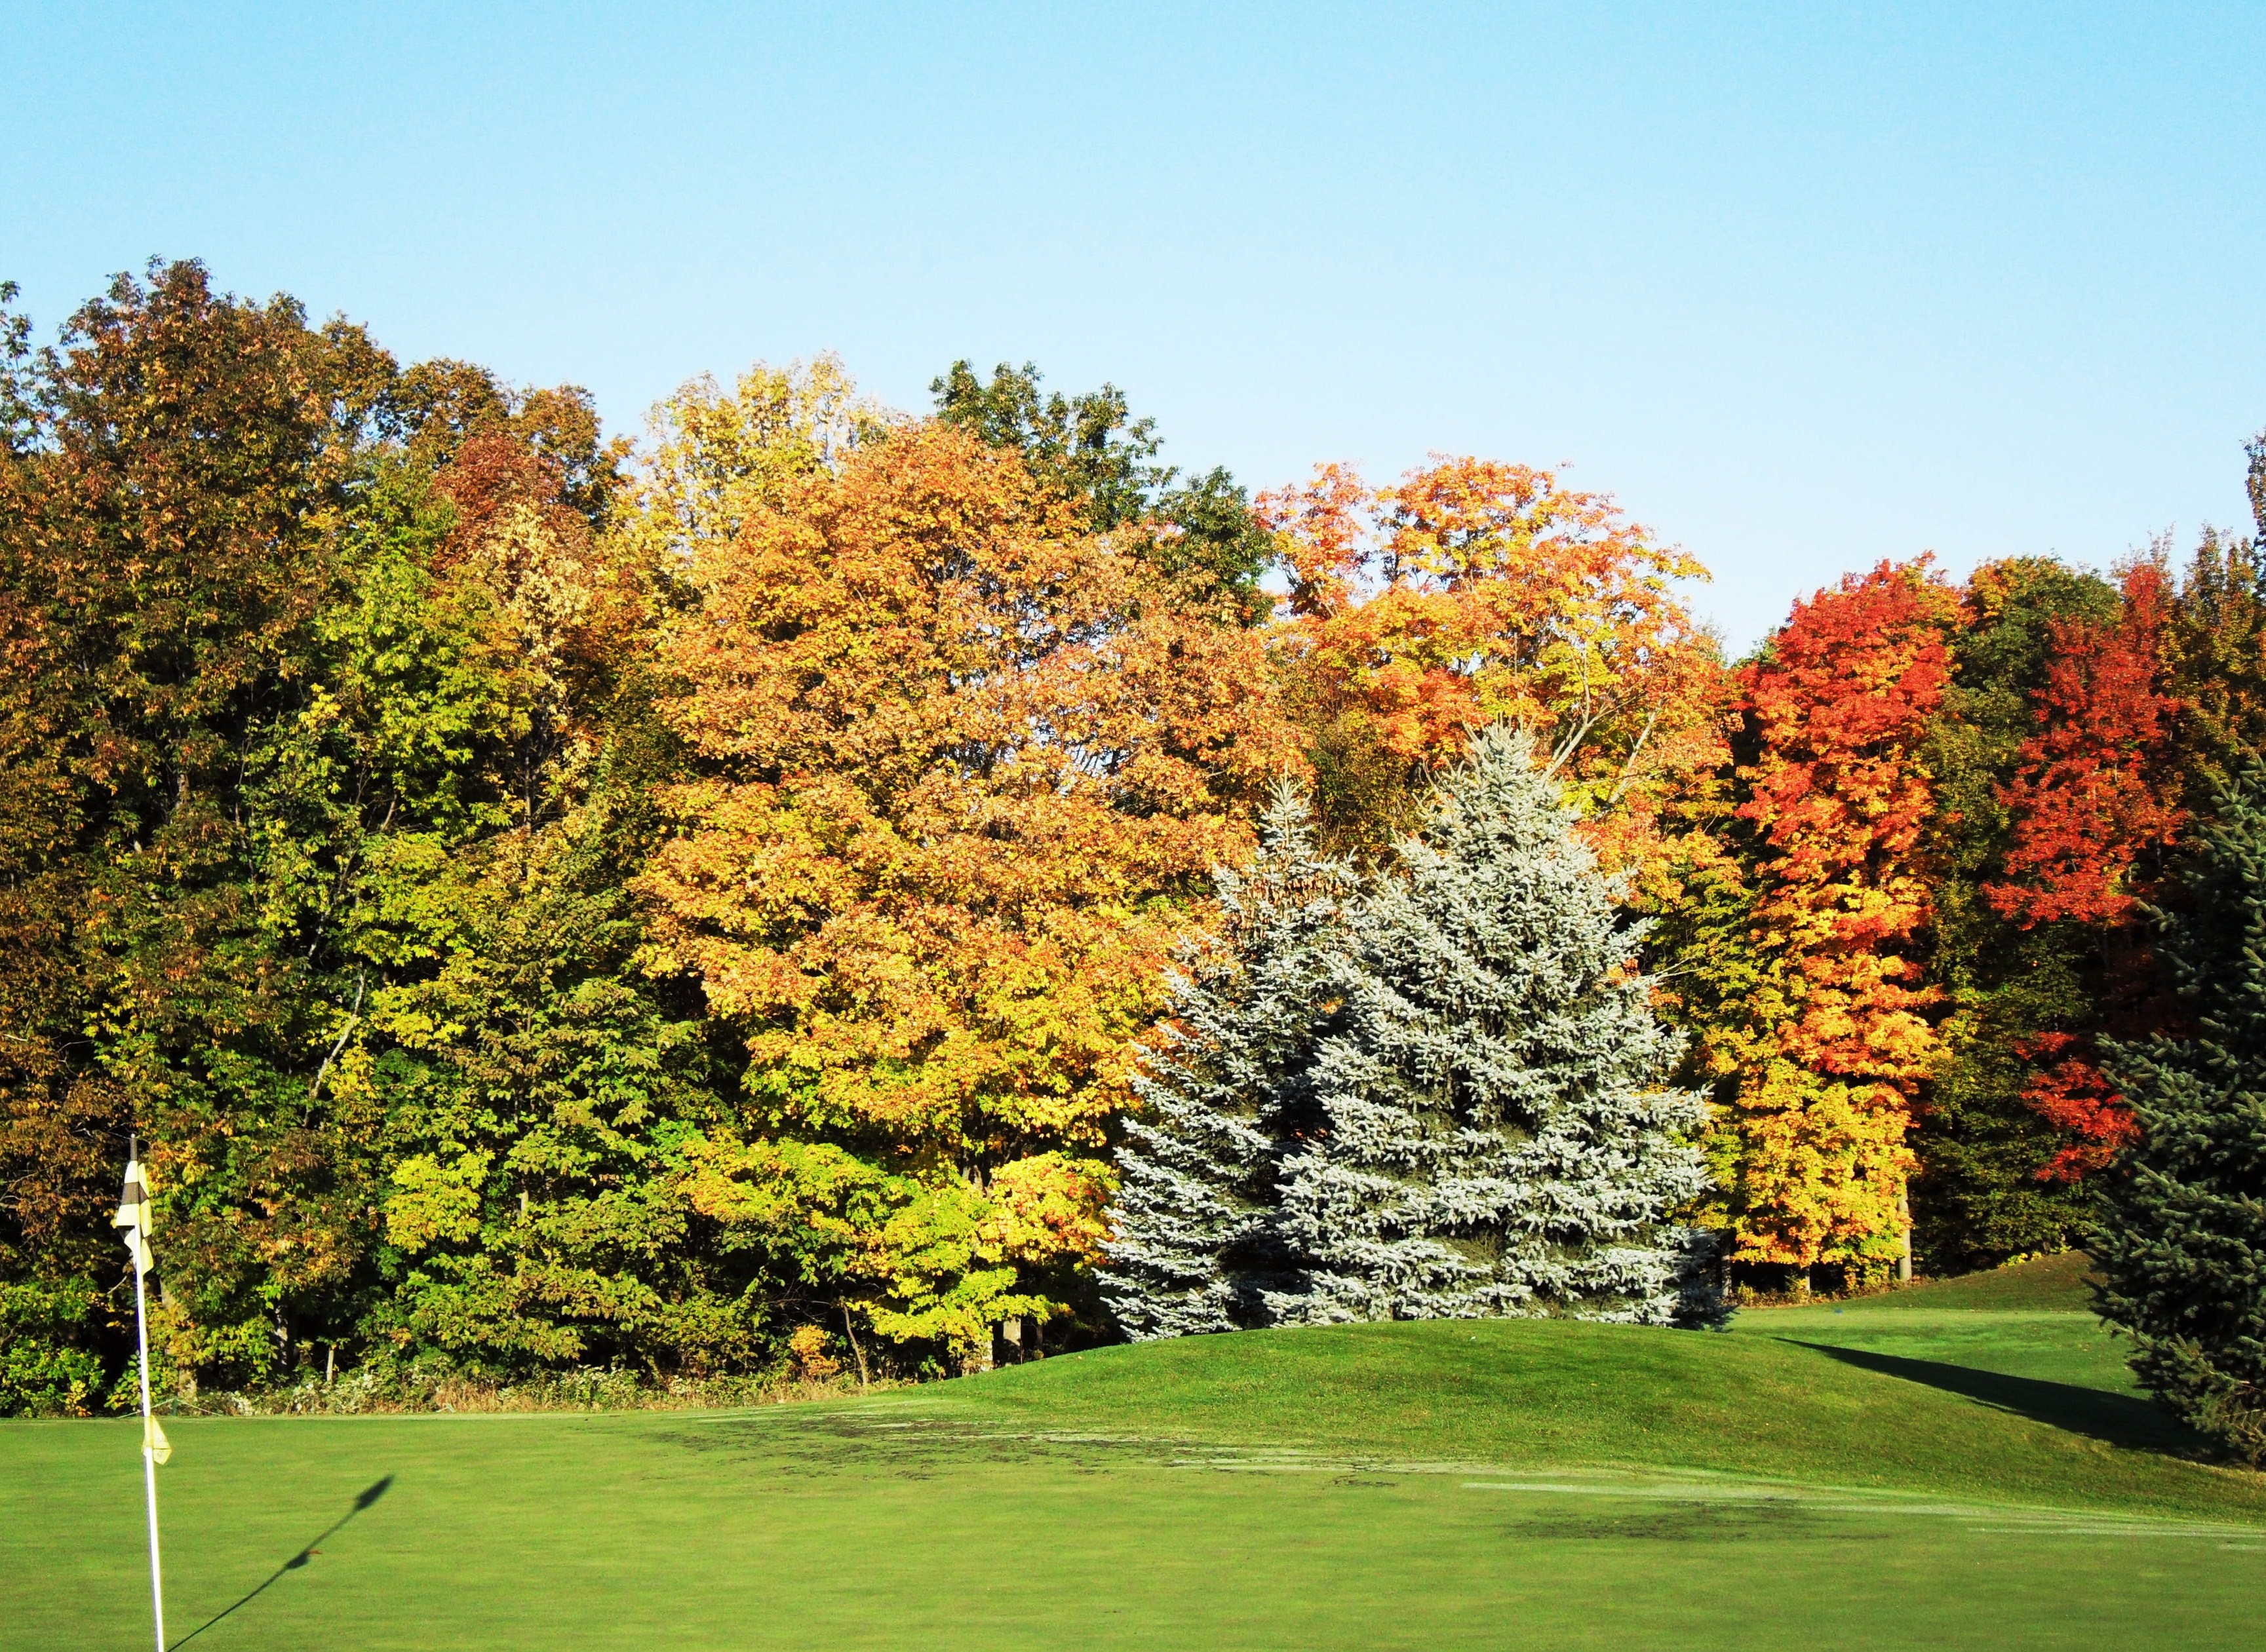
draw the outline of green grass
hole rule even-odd
[[[2126,1364],[2127,1349],[2091,1312],[2085,1256],[2070,1253],[1985,1273],[1832,1305],[1749,1311],[1736,1321],[1737,1332],[1838,1349],[1856,1363],[2047,1417],[2065,1428],[2165,1451],[2190,1452],[2197,1444],[2156,1407],[2142,1400]]]
[[[707,1414],[179,1421],[164,1479],[172,1638],[197,1648],[918,1647],[946,1648],[2233,1647],[2253,1645],[2266,1572],[2266,1481],[2181,1459],[2186,1441],[2130,1394],[2110,1343],[2069,1290],[2001,1278],[1990,1290],[2031,1290],[2017,1306],[1958,1282],[1877,1301],[1751,1313],[1721,1336],[1547,1323],[1418,1324],[1253,1335],[1088,1353],[854,1403]],[[0,1648],[147,1646],[135,1431],[120,1423],[0,1424]]]
[[[1957,1310],[2092,1312],[2089,1260],[2082,1252],[2072,1251],[1948,1280],[1934,1281],[1855,1299],[1853,1306],[1869,1311],[1930,1311]]]

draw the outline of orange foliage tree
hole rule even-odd
[[[1299,758],[1275,705],[1261,637],[1186,603],[1109,537],[1090,534],[1059,495],[1035,484],[1019,456],[933,422],[893,426],[752,498],[735,536],[692,545],[690,605],[664,645],[684,688],[669,710],[698,773],[666,797],[679,829],[643,877],[664,955],[698,972],[711,1006],[744,1035],[757,1139],[705,1149],[696,1199],[710,1215],[841,1235],[830,1268],[848,1305],[885,1335],[983,1354],[991,1323],[1059,1306],[1049,1289],[1095,1252],[1108,1174],[1102,1154],[1112,1115],[1126,1105],[1132,1039],[1163,1011],[1165,965],[1213,866],[1246,853],[1252,796]]]
[[[1946,688],[1955,596],[1922,562],[1854,576],[1800,604],[1759,658],[1737,673],[1755,753],[1740,775],[1748,792],[1737,812],[1753,832],[1754,865],[1743,940],[1754,957],[1725,1047],[1736,1068],[1736,1098],[1720,1126],[1719,1173],[1726,1183],[1735,1260],[1797,1266],[1832,1261],[1869,1270],[1907,1254],[1908,1133],[1915,1096],[1939,1053],[1929,1016],[1936,998],[1911,955],[1928,911],[1927,886],[1913,859],[1934,798],[1918,754]]]
[[[1261,494],[1255,507],[1281,545],[1291,579],[1284,627],[1294,697],[1312,745],[1323,818],[1344,838],[1374,843],[1404,823],[1414,779],[1460,746],[1470,729],[1500,720],[1535,731],[1611,863],[1641,861],[1657,846],[1657,807],[1674,778],[1714,762],[1721,749],[1722,675],[1716,651],[1679,600],[1673,581],[1706,576],[1697,561],[1627,520],[1607,495],[1567,489],[1552,471],[1474,458],[1436,458],[1392,486],[1373,491],[1344,465],[1321,465],[1307,484]]]

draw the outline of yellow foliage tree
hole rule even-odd
[[[1743,951],[1751,967],[1709,1040],[1718,1059],[1737,1075],[1736,1100],[1718,1130],[1736,1260],[1807,1268],[1822,1260],[1868,1273],[1909,1258],[1909,1137],[1915,1098],[1942,1054],[1932,1019],[1941,992],[1924,978],[1914,940],[1929,916],[1930,890],[1916,854],[1936,799],[1920,749],[1947,685],[1955,596],[1923,562],[1852,577],[1799,604],[1763,654],[1739,673],[1756,756],[1740,773],[1749,795],[1738,812],[1752,825],[1758,855],[1742,935],[1724,935],[1714,969]]]
[[[932,422],[866,426],[852,442],[705,491],[730,538],[700,532],[687,547],[689,601],[662,647],[683,687],[669,713],[698,770],[665,799],[679,828],[642,878],[666,959],[698,972],[712,1007],[744,1033],[755,1129],[770,1139],[708,1160],[704,1206],[727,1220],[737,1211],[838,1206],[835,1193],[787,1196],[780,1178],[859,1190],[903,1216],[904,1255],[889,1255],[889,1224],[869,1218],[847,1277],[870,1323],[888,1335],[979,1347],[987,1321],[1056,1306],[1039,1287],[1092,1256],[1099,1241],[1108,1121],[1127,1102],[1132,1039],[1162,1012],[1164,967],[1213,866],[1247,851],[1250,797],[1298,756],[1274,702],[1261,638],[1190,604],[1030,476],[1019,456]]]

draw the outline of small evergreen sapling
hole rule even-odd
[[[1656,1019],[1634,956],[1639,939],[1524,734],[1495,728],[1475,736],[1467,761],[1447,780],[1420,835],[1399,846],[1399,871],[1378,878],[1351,913],[1349,944],[1337,961],[1340,1023],[1323,1036],[1312,1079],[1317,1120],[1281,1166],[1277,1228],[1303,1270],[1292,1287],[1267,1295],[1270,1317],[1290,1322],[1546,1314],[1653,1323],[1714,1321],[1721,1309],[1705,1280],[1707,1241],[1670,1217],[1707,1184],[1700,1153],[1690,1142],[1703,1119],[1698,1096],[1662,1088],[1675,1045]]]
[[[2091,1253],[2103,1283],[2098,1295],[2103,1317],[2131,1335],[2133,1371],[2167,1408],[2246,1462],[2266,1465],[2266,771],[2254,767],[2221,803],[2218,820],[2203,828],[2180,900],[2156,916],[2160,951],[2195,1023],[2193,1035],[2106,1046],[2108,1068],[2132,1107],[2141,1134],[2106,1181]]]
[[[1113,1234],[1100,1277],[1104,1301],[1136,1340],[1232,1329],[1264,1322],[1263,1295],[1291,1284],[1291,1268],[1272,1220],[1274,1173],[1286,1141],[1312,1116],[1314,1046],[1327,1022],[1344,908],[1357,887],[1351,869],[1317,852],[1305,796],[1286,783],[1277,787],[1262,824],[1261,850],[1247,873],[1223,870],[1215,877],[1224,923],[1218,937],[1188,950],[1173,983],[1173,1013],[1135,1082],[1144,1111],[1126,1124],[1128,1140],[1117,1154],[1123,1180],[1108,1217]]]

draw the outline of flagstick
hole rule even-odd
[[[166,1652],[164,1617],[154,1456],[151,1442],[151,1408],[146,1326],[146,1304],[141,1247],[137,1242],[135,1253],[141,1406],[145,1425],[143,1443],[156,1645],[156,1652]]]

